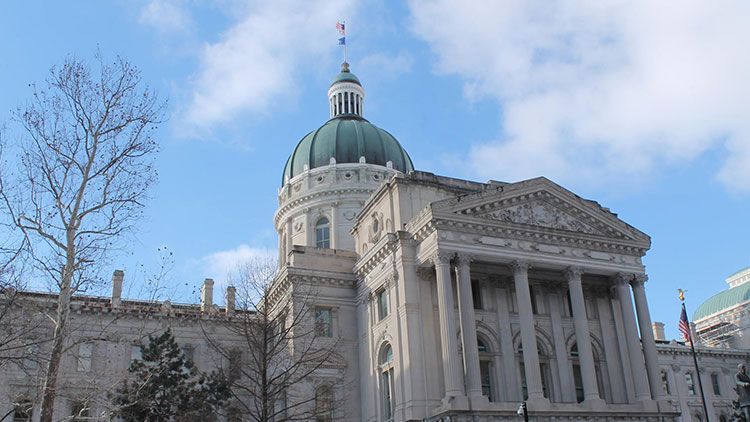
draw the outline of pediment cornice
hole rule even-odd
[[[545,178],[538,178],[514,184],[505,185],[473,194],[466,195],[435,202],[430,207],[434,219],[468,222],[481,226],[499,226],[514,231],[527,232],[535,237],[537,232],[564,238],[572,237],[607,243],[621,243],[647,250],[650,246],[650,237],[619,219],[615,214],[593,201],[586,200],[578,196]]]

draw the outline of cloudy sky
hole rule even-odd
[[[0,121],[9,121],[10,111],[30,97],[29,83],[43,80],[49,68],[70,53],[90,60],[98,47],[106,56],[124,55],[142,69],[146,80],[169,100],[169,121],[160,128],[159,182],[148,205],[148,215],[127,252],[113,258],[112,268],[123,268],[133,284],[141,283],[167,247],[174,261],[170,275],[175,295],[186,301],[195,300],[195,288],[205,276],[223,280],[228,268],[240,260],[274,253],[276,241],[271,221],[284,162],[298,140],[327,120],[326,90],[342,59],[334,22],[347,20],[350,65],[367,89],[366,118],[394,134],[408,151],[418,169],[462,178],[511,181],[543,175],[585,197],[596,200],[653,237],[653,246],[645,261],[650,277],[648,287],[653,319],[666,321],[669,335],[675,336],[679,311],[675,293],[678,286],[687,289],[691,309],[725,287],[724,277],[750,264],[750,57],[746,52],[750,41],[750,3],[742,1],[674,2],[488,1],[230,1],[131,1],[99,2],[1,2],[0,11]]]

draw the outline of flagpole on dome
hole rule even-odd
[[[681,289],[678,289],[678,296],[681,303],[681,313],[678,327],[680,332],[683,336],[690,344],[696,375],[698,382],[704,412],[707,422],[710,422],[710,417],[708,411],[702,382],[700,374],[700,370],[694,346],[694,340],[691,331],[686,309],[685,300],[685,291]]]
[[[341,23],[337,21],[336,26],[336,28],[342,37],[338,39],[339,43],[339,45],[343,45],[344,49],[344,63],[348,63],[348,55],[346,39],[346,30],[345,21],[344,19]]]

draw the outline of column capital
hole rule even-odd
[[[564,272],[565,277],[569,284],[570,283],[576,281],[580,284],[583,271],[580,267],[572,266],[567,268]]]
[[[527,272],[530,266],[528,262],[529,261],[521,260],[516,260],[512,262],[511,262],[510,266],[512,269],[514,273],[525,272]]]
[[[468,266],[474,260],[472,256],[468,254],[462,253],[460,253],[456,255],[456,264],[460,266]]]
[[[618,286],[619,285],[629,285],[633,278],[634,278],[634,274],[631,273],[619,272],[615,275],[615,280]]]
[[[430,260],[435,266],[442,265],[449,265],[451,261],[454,257],[456,253],[443,251],[437,251],[431,258],[430,256]]]
[[[639,287],[643,287],[645,283],[648,279],[648,276],[645,274],[635,274],[632,279],[630,283],[634,288]]]

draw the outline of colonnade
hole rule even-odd
[[[437,288],[445,393],[444,402],[458,402],[467,398],[473,401],[482,397],[480,367],[470,273],[471,256],[440,251],[431,260],[435,268]],[[647,277],[638,274],[616,273],[613,277],[624,328],[624,334],[627,355],[622,359],[629,359],[630,374],[625,371],[625,377],[631,377],[636,401],[659,400],[664,398],[655,344],[644,286]],[[544,394],[537,347],[537,336],[529,282],[529,262],[518,260],[509,263],[512,270],[516,298],[528,399],[529,402],[544,403],[548,402]],[[569,267],[563,272],[569,290],[584,393],[584,403],[592,406],[603,405],[602,394],[597,386],[596,370],[582,284],[583,268]],[[456,274],[463,363],[459,359],[459,344],[456,335],[452,271]],[[636,310],[634,314],[631,288]],[[640,329],[640,339],[636,323]]]

